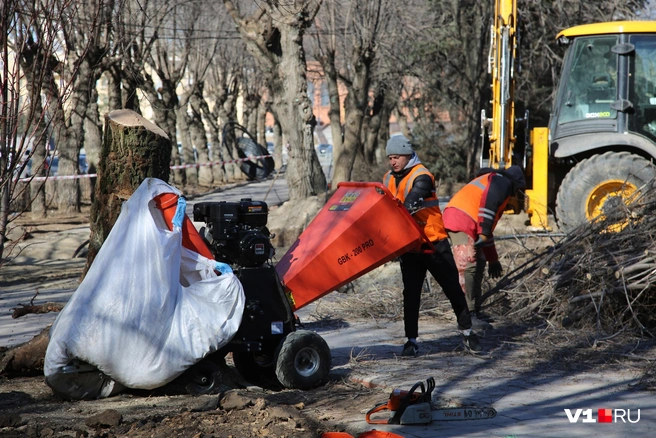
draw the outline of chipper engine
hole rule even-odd
[[[271,262],[274,252],[271,242],[272,235],[267,228],[268,208],[266,202],[243,199],[239,202],[204,202],[193,205],[193,217],[195,222],[202,222],[206,225],[200,229],[200,235],[207,243],[216,261],[230,264],[243,286],[246,302],[240,328],[230,343],[216,354],[222,356],[231,350],[235,367],[247,381],[260,384],[270,384],[276,380],[286,388],[308,389],[319,385],[327,376],[330,369],[331,356],[329,348],[325,341],[315,332],[299,329],[301,325],[285,295],[279,276]],[[207,390],[211,390],[214,383],[212,376],[201,376],[197,390],[202,390],[202,382],[206,381]]]

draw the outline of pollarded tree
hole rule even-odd
[[[185,164],[197,162],[196,155],[200,163],[208,163],[209,157],[208,142],[200,108],[203,95],[204,82],[210,67],[215,62],[214,57],[221,42],[220,33],[222,25],[212,15],[206,13],[208,6],[197,2],[189,3],[184,13],[194,20],[193,28],[184,33],[184,38],[189,40],[187,44],[190,48],[185,75],[186,80],[181,82],[178,88],[179,105],[176,109],[176,113],[178,129],[178,143],[182,145],[182,153]],[[204,166],[199,169],[190,166],[184,169],[187,184],[196,186],[199,182],[199,176],[203,176],[204,186],[209,185],[207,180],[211,175],[211,169]]]
[[[326,188],[326,181],[314,148],[313,134],[316,122],[307,92],[306,60],[303,48],[303,37],[306,30],[311,24],[323,0],[291,0],[284,3],[272,0],[267,0],[257,3],[257,9],[245,19],[236,2],[224,0],[226,6],[250,52],[254,57],[264,77],[267,87],[271,94],[271,108],[276,118],[281,124],[283,132],[291,147],[286,178],[289,183],[290,199],[301,199],[324,192]]]
[[[341,181],[350,181],[357,155],[364,159],[363,136],[363,128],[368,117],[372,115],[373,105],[369,106],[371,94],[384,95],[372,90],[372,83],[375,74],[378,45],[385,34],[392,18],[396,17],[398,12],[394,2],[387,0],[374,0],[366,2],[360,2],[353,0],[332,1],[321,13],[316,22],[316,39],[313,46],[315,56],[322,65],[330,95],[330,111],[329,115],[333,137],[333,157],[335,165],[332,181],[333,188]],[[343,133],[336,128],[340,125],[338,84],[342,84],[348,91],[344,103],[344,122]],[[371,162],[372,154],[366,159]],[[376,110],[383,108],[376,105]]]
[[[248,61],[244,59],[245,45],[239,36],[235,38],[228,38],[217,48],[217,52],[207,74],[204,87],[206,99],[215,103],[211,108],[206,100],[198,102],[205,122],[209,128],[209,137],[213,161],[226,161],[239,156],[231,142],[222,142],[222,128],[227,122],[237,120],[237,114],[236,105],[241,82],[243,65]],[[238,164],[232,163],[226,163],[221,166],[212,166],[212,180],[219,184],[232,181],[240,177],[241,171]],[[217,22],[228,19],[231,28],[235,25],[229,17],[219,15]]]
[[[156,18],[157,25],[155,29],[145,28],[141,45],[152,39],[153,43],[149,51],[142,53],[143,61],[140,84],[140,88],[147,97],[153,110],[153,115],[156,125],[163,129],[172,141],[172,163],[176,165],[182,164],[182,160],[177,147],[177,110],[182,106],[178,95],[177,89],[185,74],[193,48],[192,37],[195,32],[198,19],[201,13],[201,8],[197,8],[194,2],[181,2],[174,0],[150,1],[151,9],[145,14]],[[179,169],[173,172],[173,179],[175,183],[186,184],[186,174]]]
[[[234,30],[234,25],[230,17],[225,14],[223,5],[219,3],[205,3],[203,13],[199,19],[198,34],[193,43],[196,47],[191,56],[188,68],[188,77],[195,86],[184,90],[190,94],[182,97],[181,101],[188,103],[178,115],[178,123],[182,122],[188,126],[189,136],[197,154],[197,162],[202,165],[197,171],[199,185],[208,187],[225,182],[225,168],[232,166],[230,174],[239,176],[241,172],[238,166],[230,165],[205,166],[209,161],[220,161],[229,156],[221,151],[219,109],[224,108],[225,100],[230,99],[230,91],[218,84],[226,76],[225,71],[231,71],[235,63],[231,57],[238,59],[239,64],[243,59],[243,44]],[[192,149],[185,144],[185,138],[183,135],[182,142],[186,162],[190,161]],[[193,178],[196,169],[187,169],[187,179]],[[211,111],[208,101],[212,101],[214,112]],[[226,93],[215,91],[217,87]],[[181,128],[179,132],[183,133],[185,129]],[[231,103],[226,107],[233,107]],[[233,155],[237,159],[237,152]]]
[[[55,137],[59,159],[59,174],[64,175],[75,175],[79,173],[79,152],[84,147],[85,135],[85,121],[88,116],[88,109],[95,95],[94,91],[95,85],[102,73],[101,63],[108,52],[111,38],[111,19],[121,3],[114,0],[96,0],[84,2],[61,0],[51,12],[50,19],[62,22],[62,42],[61,51],[53,55],[63,58],[56,77],[53,71],[49,80],[49,86],[61,96],[68,95],[67,106],[59,105],[53,107],[52,120],[58,121]],[[60,212],[80,211],[80,190],[79,179],[57,181],[57,205]]]

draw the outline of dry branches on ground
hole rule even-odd
[[[65,304],[64,303],[48,302],[41,305],[29,305],[19,304],[20,307],[12,309],[12,318],[15,319],[28,314],[39,314],[53,312],[58,312],[62,310]]]
[[[556,244],[537,255],[522,266],[507,275],[487,296],[503,291],[512,302],[509,315],[526,318],[536,315],[560,322],[563,326],[592,327],[602,334],[611,336],[624,332],[652,336],[656,331],[656,297],[653,292],[656,286],[656,193],[652,188],[628,205],[622,205],[611,212],[607,212],[606,217],[593,223],[581,225]]]

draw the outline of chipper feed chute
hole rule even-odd
[[[196,252],[210,259],[214,259],[214,256],[200,235],[187,215],[185,213],[182,226],[182,245],[188,249]],[[172,193],[165,193],[155,197],[154,200],[157,208],[161,210],[166,224],[169,230],[173,230],[173,219],[175,215],[178,203],[178,196]]]
[[[298,309],[408,251],[419,250],[426,237],[408,212],[381,183],[340,183],[336,192],[277,265],[276,269],[294,310]]]

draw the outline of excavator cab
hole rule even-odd
[[[605,216],[615,207],[628,203],[644,190],[656,174],[652,163],[656,155],[656,30],[656,22],[623,21],[583,25],[564,30],[558,36],[559,44],[567,46],[560,80],[549,124],[549,182],[548,199],[549,205],[555,205],[556,217],[561,228],[567,231],[586,221]]]
[[[599,125],[604,125],[607,131],[617,131],[617,111],[612,105],[618,100],[617,85],[617,69],[618,55],[612,52],[612,48],[617,44],[617,37],[606,35],[579,38],[569,50],[568,62],[564,66],[561,81],[561,85],[555,107],[552,129],[553,135],[586,132],[592,129],[597,131]],[[590,125],[590,120],[595,120],[594,126]]]

